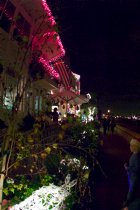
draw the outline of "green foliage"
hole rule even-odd
[[[35,142],[39,142],[34,139],[35,133],[33,133],[33,142],[31,142],[32,139],[26,137],[21,133],[17,133],[15,136],[15,143],[16,153],[14,149],[12,155],[11,161],[13,159],[15,162],[14,166],[16,166],[17,171],[21,171],[21,166],[23,170],[24,169],[24,165],[21,160],[27,157],[27,158],[31,157],[31,163],[31,167],[27,164],[30,162],[26,161],[26,167],[25,171],[28,173],[33,165],[37,172],[40,165],[45,165],[47,170],[46,175],[32,175],[32,171],[28,176],[21,176],[15,177],[15,182],[4,183],[4,188],[3,190],[4,196],[7,200],[11,200],[12,204],[18,203],[23,200],[30,196],[33,192],[42,186],[47,185],[50,183],[55,182],[55,184],[61,185],[64,181],[67,174],[70,174],[72,179],[78,179],[78,190],[73,189],[71,195],[66,199],[65,204],[65,209],[70,210],[76,201],[77,197],[77,193],[79,193],[79,198],[80,200],[80,195],[87,184],[89,179],[90,169],[88,162],[88,155],[96,156],[98,149],[99,139],[98,122],[93,122],[85,124],[87,125],[77,122],[74,124],[70,124],[70,126],[65,126],[65,133],[66,131],[64,146],[63,148],[63,141],[62,144],[58,142],[48,146],[44,144],[44,148],[40,150],[39,144],[36,146]],[[45,159],[41,160],[41,155],[44,151],[46,155]],[[68,142],[67,146],[65,146],[66,142]],[[40,155],[35,155],[38,153]]]
[[[71,138],[71,140],[72,144],[73,144],[88,151],[92,150],[96,151],[98,149],[99,141],[99,132],[94,123],[95,122],[91,122],[86,124],[84,124],[78,123],[71,127],[67,129],[66,134],[66,139]]]
[[[54,181],[54,178],[52,176],[46,175],[45,176],[41,176],[41,179],[40,179],[42,187],[43,185],[47,186]]]
[[[57,150],[55,153],[50,153],[46,158],[45,163],[47,170],[48,173],[52,175],[53,175],[57,174],[59,169],[60,163],[60,152],[59,154]]]
[[[75,202],[79,200],[77,193],[75,189],[72,189],[70,194],[66,199],[64,203],[64,209],[67,210],[71,210]]]
[[[18,203],[24,200],[31,195],[34,191],[43,186],[47,186],[54,181],[52,177],[48,175],[40,176],[39,175],[33,178],[35,179],[33,179],[30,177],[20,176],[22,177],[15,177],[15,180],[9,178],[5,180],[4,187],[3,189],[4,199],[10,200],[10,204],[13,205]]]

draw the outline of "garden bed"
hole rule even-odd
[[[98,128],[96,123],[92,122],[91,123],[83,124],[79,123],[63,125],[55,141],[48,143],[39,138],[33,139],[27,142],[27,138],[22,136],[18,136],[16,143],[11,155],[11,163],[14,166],[10,168],[8,176],[5,180],[4,189],[3,191],[4,195],[3,199],[8,200],[7,206],[13,206],[25,200],[36,192],[41,188],[49,187],[53,185],[57,188],[61,188],[63,186],[67,183],[68,188],[69,188],[66,194],[67,196],[60,202],[61,204],[56,209],[67,209],[67,210],[74,209],[85,209],[89,206],[89,210],[91,205],[93,206],[94,200],[94,178],[96,171],[96,165],[98,165],[98,153],[100,145],[99,132]],[[52,207],[48,207],[48,209],[55,209]],[[72,177],[67,181],[68,176]],[[43,206],[40,210],[44,210]],[[71,186],[73,182],[76,183]],[[53,197],[50,193],[50,197]],[[25,210],[29,208],[23,208]]]

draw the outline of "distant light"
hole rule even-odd
[[[87,94],[86,94],[88,99],[91,99],[91,95],[89,93]]]

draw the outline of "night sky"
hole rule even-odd
[[[96,94],[99,107],[103,112],[109,109],[116,114],[140,114],[140,4],[138,0],[47,0],[48,3],[58,23],[60,32],[59,33],[66,52],[66,57],[68,57],[70,61],[70,67],[72,71],[81,75],[81,92],[83,93],[92,92]]]

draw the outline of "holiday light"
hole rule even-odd
[[[51,9],[50,11],[48,4],[47,6],[46,0],[42,0],[42,4],[44,8],[44,9],[46,12],[49,18],[49,20],[51,20],[52,25],[55,25],[56,23],[51,13]]]
[[[64,56],[65,54],[65,50],[64,49],[61,41],[59,36],[58,34],[56,38],[56,42],[58,46],[59,48],[60,46],[61,53],[57,56],[56,56],[50,60],[53,62],[54,62],[59,59],[59,58]],[[52,26],[54,26],[56,23],[52,15],[48,5],[47,6],[46,0],[42,0],[42,3],[43,7],[47,14],[49,18],[49,20]]]
[[[65,51],[60,40],[59,35],[55,32],[48,32],[44,34],[41,38],[38,36],[34,36],[32,44],[32,49],[33,51],[37,49],[40,51],[42,51],[44,47],[47,47],[47,42],[48,44],[48,50],[49,48],[49,42],[53,44],[54,44],[54,36],[56,35],[55,43],[56,45],[57,46],[53,47],[53,51],[54,51],[56,47],[56,50],[60,49],[58,53],[58,54],[51,58],[48,58],[47,52],[45,52],[44,56],[45,56],[48,61],[49,59],[49,62],[55,62],[60,59],[65,55]]]
[[[54,19],[48,6],[45,1],[42,1],[42,3],[43,7],[47,14],[48,18],[48,23],[45,24],[50,24],[51,27],[52,25],[51,32],[45,31],[44,35],[42,34],[41,33],[41,37],[42,41],[44,38],[45,40],[47,36],[49,40],[47,40],[48,43],[50,39],[52,41],[56,44],[55,45],[57,51],[59,48],[59,50],[58,54],[54,56],[55,57],[49,59],[49,61],[54,62],[59,59],[63,57],[65,55],[65,51],[63,47],[62,43],[59,36],[56,31],[53,30],[53,26],[57,24],[56,23]],[[33,49],[33,50],[37,48],[40,48],[42,42],[41,41],[39,37],[39,34],[38,37],[36,35],[33,39],[33,44],[32,42],[33,46],[32,45]],[[5,9],[4,12],[7,17],[9,20],[10,22],[13,19],[14,13],[13,11],[13,16],[12,16],[8,13],[10,12]],[[23,35],[24,35],[20,28],[19,29],[19,25],[18,24],[17,26],[15,21],[15,25],[18,30],[22,36]],[[0,10],[3,10],[3,5],[1,6],[0,4]],[[54,40],[54,35],[57,38],[55,39]],[[46,30],[48,30],[47,28]],[[42,36],[43,38],[42,40]]]
[[[70,188],[74,186],[75,185],[77,181],[75,180],[74,180],[70,182],[70,175],[67,175],[65,182],[62,186],[57,186],[53,184],[51,184],[48,186],[44,186],[37,190],[29,197],[20,203],[12,207],[11,210],[33,210],[45,210],[49,209],[54,210],[58,210],[62,208],[63,204],[63,203],[68,195],[70,195]]]
[[[4,12],[4,13],[9,20],[12,21],[13,17],[9,15],[9,14],[5,9]],[[2,5],[1,7],[0,5],[0,11],[2,11],[3,9]]]
[[[86,93],[87,98],[90,99],[91,99],[91,96],[89,92],[87,95]]]
[[[50,93],[52,96],[54,93],[52,89]]]
[[[44,57],[40,57],[38,61],[41,63],[42,63],[43,66],[50,75],[57,79],[59,79],[59,75],[51,65],[44,59],[42,58]]]
[[[4,10],[4,5],[1,6],[0,4],[0,11],[4,12],[4,13],[9,20],[10,21],[12,21],[14,15],[14,11],[13,14],[9,14],[11,13],[5,8]]]
[[[59,38],[59,36],[54,30],[53,32],[49,32],[45,33],[44,34],[42,37],[36,36],[33,37],[32,48],[33,51],[37,49],[38,50],[42,52],[43,54],[43,49],[46,48],[48,48],[44,51],[51,49],[49,48],[53,48],[48,45],[52,44],[52,47],[55,43],[55,45],[52,50],[54,51],[55,50],[59,50],[59,51],[56,56],[56,53],[53,58],[51,54],[51,58],[48,58],[48,56],[47,52],[44,53],[44,57],[45,56],[47,61],[51,62],[55,62],[61,58],[65,55],[65,51],[64,50],[61,42]],[[55,36],[55,40],[54,38]]]

